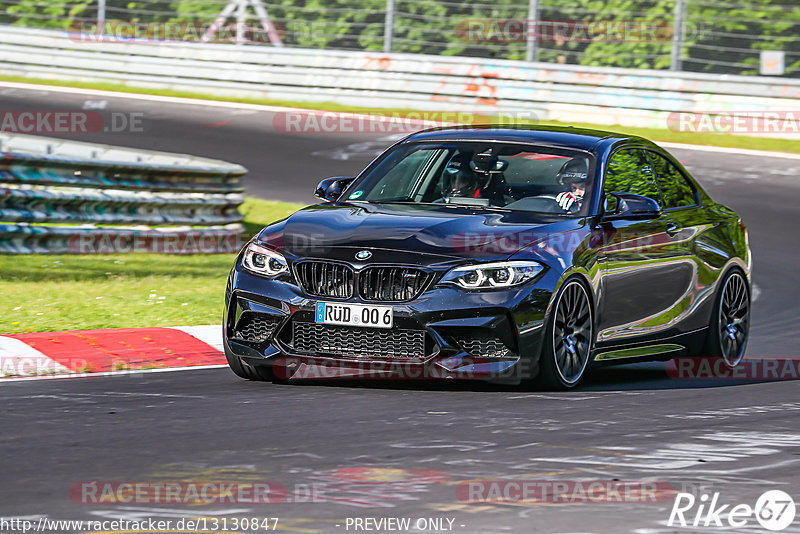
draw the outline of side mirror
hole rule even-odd
[[[341,194],[354,179],[353,177],[333,177],[322,180],[315,189],[314,195],[324,201],[336,201],[341,195]]]
[[[647,197],[630,193],[621,193],[613,192],[609,194],[615,198],[617,202],[616,210],[612,212],[608,212],[604,215],[603,220],[646,220],[653,219],[659,216],[661,212],[661,208],[657,202]]]

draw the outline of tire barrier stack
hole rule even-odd
[[[44,253],[96,253],[143,252],[183,254],[237,252],[245,240],[242,214],[237,210],[244,200],[239,178],[247,172],[242,166],[215,160],[168,153],[142,151],[29,136],[0,134],[0,253],[17,254]]]

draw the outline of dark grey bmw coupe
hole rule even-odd
[[[323,179],[315,194],[323,200],[263,229],[238,255],[227,284],[223,332],[226,356],[233,372],[246,379],[291,379],[355,377],[480,379],[515,383],[535,381],[547,388],[574,388],[592,365],[704,355],[733,368],[743,359],[748,335],[751,260],[745,225],[734,211],[713,201],[673,155],[646,139],[621,134],[572,128],[487,126],[440,128],[412,134],[389,148],[356,177]]]

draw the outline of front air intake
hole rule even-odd
[[[407,267],[370,267],[359,272],[358,279],[359,294],[361,298],[368,301],[387,302],[400,302],[416,299],[424,290],[431,280],[432,274],[419,269]]]
[[[306,294],[317,297],[346,298],[352,298],[354,291],[354,272],[352,268],[343,264],[319,261],[304,261],[296,264],[295,269],[299,283]]]

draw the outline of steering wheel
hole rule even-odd
[[[541,195],[533,198],[545,200],[548,202],[548,208],[547,212],[552,213],[568,213],[573,214],[578,212],[580,208],[576,202],[571,205],[567,210],[561,207],[557,200],[555,195]]]
[[[554,195],[537,195],[539,196],[526,197],[504,206],[508,209],[517,209],[537,212],[558,214],[571,213],[575,213],[579,210],[576,205],[571,206],[570,210],[564,210],[559,204]]]

